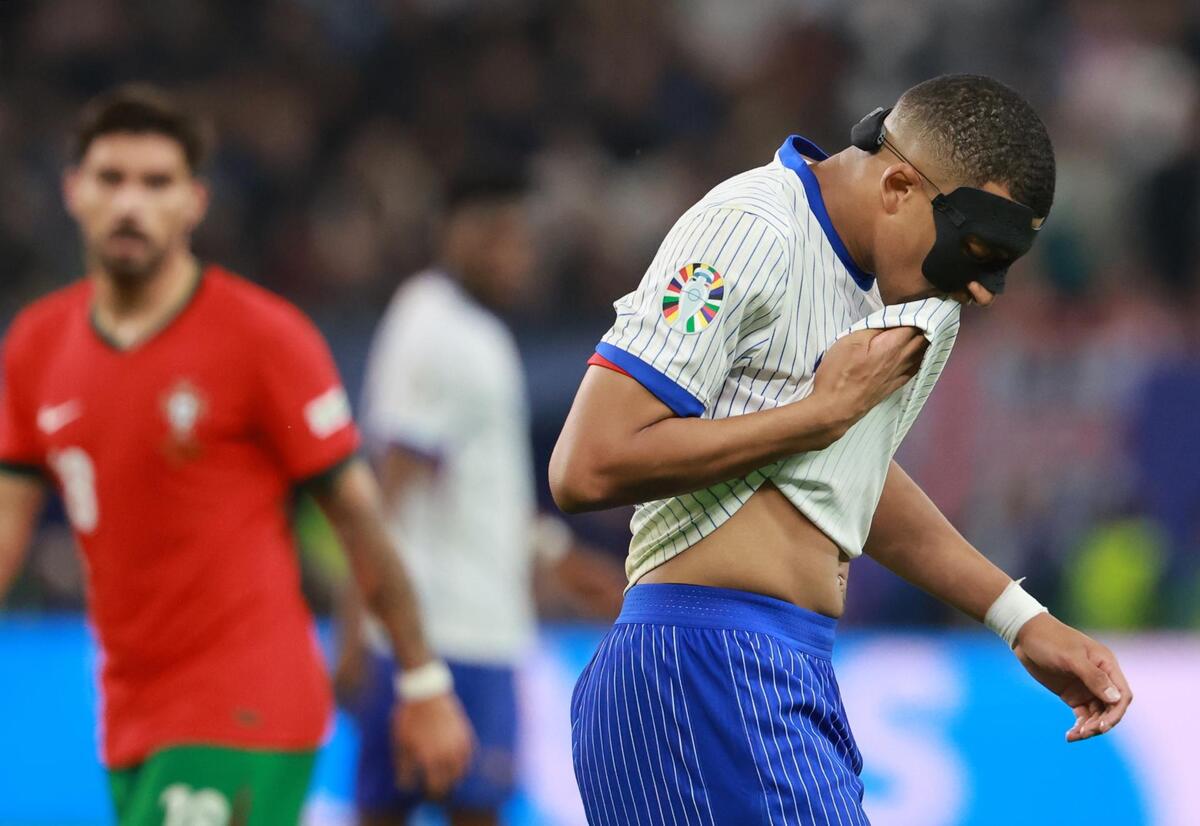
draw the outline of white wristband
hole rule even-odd
[[[453,677],[446,663],[440,660],[433,660],[421,666],[396,674],[393,681],[396,696],[404,701],[418,702],[448,693],[453,687]]]
[[[1049,610],[1021,587],[1022,578],[1011,582],[989,608],[984,618],[985,625],[1001,637],[1011,648],[1015,646],[1017,634],[1026,622],[1041,613]]]

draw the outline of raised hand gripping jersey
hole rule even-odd
[[[837,442],[824,450],[801,454],[706,489],[637,506],[631,524],[633,535],[626,567],[630,583],[715,531],[767,480],[776,485],[798,509],[852,557],[860,555],[891,459],[939,376],[958,333],[958,304],[947,299],[934,298],[885,308],[872,276],[857,268],[829,219],[818,183],[805,158],[825,159],[826,154],[809,141],[793,135],[784,143],[773,162],[720,183],[681,217],[665,238],[638,289],[615,302],[617,321],[597,346],[592,362],[625,371],[679,415],[717,419],[769,409],[808,396],[820,356],[841,336],[857,329],[908,326],[920,327],[931,342],[917,377],[874,409]]]
[[[5,340],[3,401],[0,405],[0,460],[6,468],[44,473],[57,482],[85,560],[89,615],[100,643],[104,759],[110,767],[131,766],[161,747],[189,743],[278,750],[312,749],[320,743],[329,720],[331,697],[307,608],[300,592],[297,558],[288,515],[294,485],[328,470],[353,454],[358,438],[335,367],[320,335],[301,313],[285,301],[214,266],[204,271],[191,298],[166,327],[131,349],[121,350],[106,342],[90,322],[92,283],[86,280],[48,296],[21,313]]]

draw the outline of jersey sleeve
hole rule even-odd
[[[39,476],[43,463],[43,453],[36,425],[36,411],[26,395],[30,390],[23,379],[21,356],[22,348],[16,324],[5,341],[3,349],[3,374],[0,378],[0,470]]]
[[[634,378],[679,416],[701,416],[715,401],[731,368],[744,348],[746,333],[770,324],[775,300],[782,296],[790,268],[788,253],[778,229],[762,217],[734,208],[690,209],[669,232],[637,289],[615,302],[616,321],[597,346],[592,363],[616,368]]]
[[[289,307],[270,323],[264,325],[264,334],[258,342],[260,350],[252,355],[259,367],[260,400],[259,411],[260,427],[292,480],[299,482],[318,476],[352,456],[359,446],[359,436],[353,420],[347,395],[325,341],[315,326],[296,309]]]
[[[468,431],[477,417],[498,400],[492,384],[501,381],[485,349],[467,326],[446,328],[444,319],[401,317],[389,311],[372,346],[365,391],[362,419],[368,440],[375,448],[396,447],[438,460],[456,439]]]

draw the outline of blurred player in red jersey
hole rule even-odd
[[[468,764],[473,740],[444,664],[433,657],[425,641],[408,581],[384,524],[376,482],[356,453],[359,438],[336,370],[321,335],[296,307],[228,272],[195,260],[189,236],[205,215],[209,195],[195,173],[204,153],[198,121],[151,87],[123,87],[88,105],[77,133],[76,164],[63,178],[66,206],[82,230],[89,275],[23,310],[6,335],[0,429],[0,595],[20,565],[45,495],[43,478],[56,482],[86,562],[89,615],[102,647],[102,752],[121,826],[187,823],[283,824],[297,822],[318,747],[331,719],[331,693],[300,586],[288,515],[288,499],[296,485],[308,485],[341,537],[366,600],[385,628],[401,671],[395,683],[407,700],[393,721],[394,737],[431,794],[449,789]]]

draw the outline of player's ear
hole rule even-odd
[[[207,212],[210,200],[210,188],[205,180],[198,178],[193,178],[190,185],[191,190],[189,199],[188,214],[187,218],[189,231],[193,231],[203,220]]]
[[[61,180],[61,189],[64,204],[69,214],[74,218],[78,218],[78,207],[77,207],[79,187],[81,176],[79,166],[71,166],[64,171]]]
[[[907,200],[916,195],[920,195],[921,185],[921,178],[914,168],[909,164],[901,162],[889,165],[884,171],[880,180],[880,189],[884,210],[889,214],[895,214]]]

